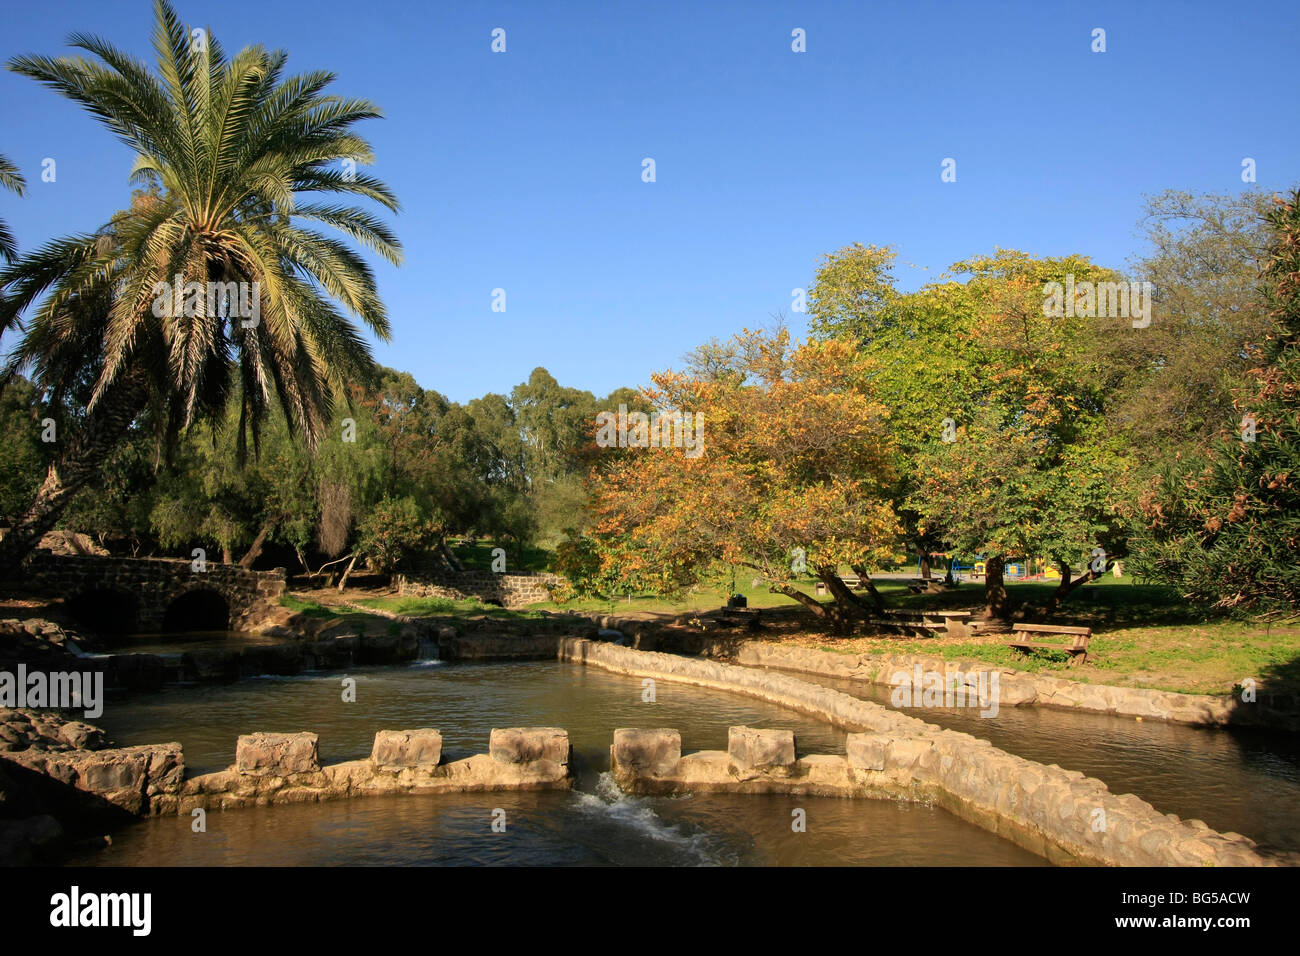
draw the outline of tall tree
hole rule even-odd
[[[285,77],[286,53],[250,46],[229,60],[210,32],[187,30],[167,0],[155,0],[156,71],[101,38],[75,33],[68,42],[97,58],[20,56],[8,68],[40,81],[83,107],[136,154],[132,180],[159,184],[160,198],[145,197],[96,233],[53,240],[0,272],[0,333],[12,330],[31,309],[8,372],[29,368],[36,386],[62,397],[90,370],[91,382],[80,429],[61,448],[31,506],[0,544],[0,577],[10,573],[50,526],[148,402],[167,434],[174,436],[198,421],[217,421],[229,403],[237,404],[239,458],[276,402],[297,434],[314,443],[346,385],[373,377],[372,354],[349,313],[385,341],[390,327],[371,267],[350,245],[310,227],[314,222],[335,228],[396,265],[402,260],[399,243],[385,224],[362,208],[312,197],[318,194],[362,197],[395,212],[398,202],[382,182],[355,167],[373,161],[372,149],[353,127],[382,113],[369,101],[324,94],[334,75],[324,70]],[[230,297],[185,296],[183,309],[168,308],[160,289],[170,290],[178,283],[238,283],[261,298],[257,322],[235,316]]]
[[[1270,327],[1250,353],[1254,362],[1236,391],[1234,412],[1206,460],[1183,462],[1141,501],[1149,526],[1140,543],[1135,569],[1170,582],[1190,599],[1226,608],[1282,616],[1300,614],[1300,472],[1300,190],[1296,190],[1285,200],[1279,198],[1267,218],[1271,234],[1261,292]]]

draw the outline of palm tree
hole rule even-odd
[[[358,121],[382,116],[371,102],[323,94],[335,75],[322,71],[284,77],[285,53],[250,46],[228,61],[215,37],[204,31],[188,32],[166,0],[155,0],[156,72],[98,37],[75,33],[68,42],[98,58],[16,56],[8,68],[37,80],[81,105],[137,154],[131,180],[152,187],[97,232],[53,240],[0,271],[0,334],[18,328],[22,333],[3,375],[28,374],[54,407],[70,397],[80,413],[30,508],[0,543],[0,578],[10,574],[56,520],[74,494],[94,479],[106,454],[146,408],[169,441],[198,422],[218,423],[229,403],[238,403],[238,448],[241,461],[251,437],[255,447],[268,409],[277,402],[294,432],[313,447],[346,385],[373,378],[374,360],[353,316],[386,342],[390,327],[371,267],[348,243],[312,228],[315,223],[335,228],[395,264],[401,264],[401,245],[385,224],[366,211],[323,194],[363,197],[395,212],[399,204],[384,183],[355,169],[374,160],[369,144],[351,130]],[[261,305],[255,321],[236,312],[236,287]],[[171,296],[178,279],[187,293],[183,300]]]
[[[0,155],[0,186],[13,191],[21,197],[26,182],[17,168],[6,157]],[[0,218],[0,262],[7,262],[13,260],[17,254],[16,242],[6,223]]]

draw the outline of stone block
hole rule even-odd
[[[611,755],[613,768],[641,775],[666,776],[674,774],[681,759],[681,735],[676,729],[615,729]]]
[[[291,734],[275,733],[258,733],[240,736],[237,741],[236,768],[240,774],[263,776],[286,776],[298,773],[315,772],[320,769],[318,750],[318,736],[314,733],[304,732]]]
[[[546,760],[566,766],[569,762],[570,746],[567,731],[560,728],[543,727],[539,728],[517,728],[493,729],[490,734],[489,751],[492,758],[505,763],[529,763]]]
[[[795,746],[793,730],[759,729],[742,726],[729,727],[728,736],[728,751],[734,765],[741,769],[753,769],[758,770],[776,767],[789,767],[795,763]]]
[[[886,766],[891,769],[912,769],[926,754],[933,746],[933,741],[920,738],[892,739],[888,746],[886,758]]]
[[[878,771],[885,769],[887,745],[890,739],[879,734],[862,733],[849,733],[846,742],[846,752],[850,765],[856,769]]]
[[[376,733],[370,762],[376,767],[394,768],[420,767],[433,767],[439,765],[441,758],[442,739],[440,731],[431,729],[399,731],[386,730]]]

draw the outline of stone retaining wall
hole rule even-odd
[[[564,580],[558,575],[547,573],[512,574],[487,571],[466,571],[453,573],[434,569],[395,575],[394,584],[399,594],[420,597],[432,596],[461,600],[473,598],[483,602],[497,602],[507,608],[515,608],[551,599],[551,590]]]
[[[903,654],[842,654],[805,647],[749,640],[729,650],[728,657],[741,665],[758,666],[889,685],[897,672],[911,673],[918,663],[923,671],[942,673],[992,671],[999,673],[1000,706],[1042,706],[1167,721],[1174,723],[1215,726],[1253,724],[1300,731],[1300,710],[1289,696],[1261,694],[1258,701],[1247,704],[1231,696],[1200,695],[1081,682],[968,660],[948,661],[936,655]]]
[[[782,674],[574,639],[561,643],[560,657],[638,678],[670,680],[745,694],[802,712],[867,735],[856,740],[845,777],[866,790],[903,793],[914,799],[931,801],[1052,861],[1120,865],[1264,865],[1251,840],[1237,834],[1220,834],[1201,823],[1162,814],[1134,795],[1113,796],[1102,781],[1052,765],[1046,766],[1007,753],[970,735],[941,728],[881,706]],[[824,766],[825,773],[838,778],[840,771]]]

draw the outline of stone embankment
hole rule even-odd
[[[727,658],[739,664],[891,685],[894,674],[910,674],[918,664],[923,671],[944,674],[992,671],[999,673],[999,705],[1004,706],[1042,706],[1196,725],[1261,725],[1300,731],[1300,703],[1294,696],[1259,692],[1255,701],[1246,702],[1230,695],[1202,695],[1080,682],[968,660],[947,661],[937,655],[897,654],[842,654],[805,647],[758,641],[747,641],[728,649]]]
[[[1133,794],[1112,795],[1104,782],[1054,765],[1047,766],[1003,752],[990,743],[785,674],[580,640],[567,640],[560,647],[560,657],[633,677],[674,681],[745,694],[802,712],[854,731],[846,757],[827,755],[788,763],[793,744],[746,746],[741,752],[782,754],[769,765],[738,765],[733,756],[682,756],[672,731],[639,731],[640,743],[623,740],[625,755],[616,755],[625,780],[667,790],[710,786],[755,791],[789,792],[792,786],[807,786],[806,792],[904,797],[937,804],[1056,863],[1165,866],[1264,865],[1251,840],[1238,834],[1220,834],[1199,821],[1163,814]]]
[[[185,772],[179,743],[119,748],[111,748],[100,728],[52,714],[18,709],[0,709],[0,866],[49,860],[76,846],[103,846],[103,832],[134,817],[158,811],[160,798],[178,792]]]

